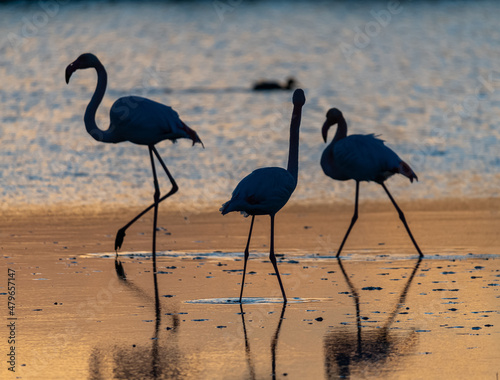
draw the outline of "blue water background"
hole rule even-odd
[[[138,94],[172,106],[199,135],[207,149],[182,141],[176,144],[165,141],[157,146],[181,188],[175,196],[175,207],[217,209],[242,177],[259,166],[286,166],[292,92],[256,93],[249,90],[253,81],[264,78],[282,80],[293,74],[307,93],[300,138],[300,164],[299,183],[292,203],[352,201],[355,192],[352,181],[340,183],[325,177],[318,163],[324,146],[320,131],[326,112],[332,105],[344,111],[351,133],[377,133],[417,172],[420,182],[412,184],[401,175],[388,181],[397,199],[469,198],[499,196],[500,180],[499,142],[500,138],[500,3],[495,1],[441,1],[401,2],[394,8],[386,2],[283,1],[115,2],[48,2],[0,3],[0,209],[33,205],[141,205],[152,200],[153,185],[147,148],[129,143],[103,144],[91,139],[83,125],[83,112],[95,88],[96,76],[92,71],[78,71],[67,86],[64,79],[64,68],[83,52],[94,52],[108,70],[108,90],[96,120],[103,129],[109,125],[109,108],[119,96]],[[385,195],[378,185],[362,185],[363,199],[385,199]],[[162,179],[161,186],[168,189],[168,182]]]

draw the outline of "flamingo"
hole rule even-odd
[[[352,179],[356,180],[355,210],[350,225],[338,250],[336,257],[339,257],[346,240],[358,217],[358,202],[360,181],[374,181],[382,186],[398,213],[420,257],[424,256],[413,236],[407,223],[403,212],[399,207],[384,183],[384,181],[396,173],[404,175],[412,182],[419,179],[409,165],[399,158],[397,154],[385,145],[383,140],[377,138],[374,134],[362,135],[353,135],[347,136],[347,124],[340,109],[332,108],[326,113],[326,120],[322,128],[323,141],[327,143],[327,134],[330,127],[337,124],[337,131],[332,141],[323,151],[320,164],[325,174],[333,179],[342,181]]]
[[[203,144],[196,132],[187,126],[179,117],[178,113],[170,107],[142,97],[132,96],[119,98],[112,106],[110,112],[110,125],[107,130],[103,130],[98,127],[95,120],[96,111],[105,94],[107,82],[107,74],[105,68],[96,56],[90,53],[86,53],[81,55],[73,62],[67,66],[65,73],[66,84],[68,83],[73,73],[81,69],[94,68],[97,73],[97,84],[96,89],[86,109],[84,116],[84,123],[87,131],[95,140],[106,143],[116,143],[127,141],[148,147],[152,169],[154,186],[154,203],[145,209],[118,231],[115,240],[115,267],[119,276],[126,277],[118,257],[118,250],[122,245],[126,230],[143,215],[154,207],[153,247],[152,252],[154,273],[156,273],[156,232],[159,203],[163,201],[178,191],[178,186],[158,152],[155,146],[158,142],[165,140],[175,141],[180,138],[192,139],[193,144],[198,143]],[[155,155],[164,170],[172,185],[171,191],[161,197],[154,160]]]
[[[276,167],[268,167],[257,169],[241,180],[232,193],[232,198],[220,208],[222,215],[235,211],[239,211],[246,216],[252,215],[249,233],[244,255],[244,266],[239,301],[241,305],[247,264],[249,253],[249,247],[254,221],[256,215],[269,215],[271,223],[270,228],[270,251],[269,256],[277,276],[285,304],[287,300],[278,269],[274,251],[274,223],[276,213],[286,204],[296,187],[298,176],[299,132],[302,106],[305,102],[305,96],[302,89],[296,89],[293,95],[293,107],[290,130],[289,152],[287,169]]]
[[[289,77],[285,85],[283,85],[275,81],[262,81],[258,82],[253,85],[253,90],[257,91],[264,90],[290,90],[296,87],[296,81],[293,77]]]

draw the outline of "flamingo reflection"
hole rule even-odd
[[[176,337],[178,332],[180,323],[178,315],[172,312],[167,313],[171,318],[168,328],[168,339],[161,339],[160,334],[162,323],[162,308],[158,291],[157,273],[154,271],[154,297],[131,281],[118,276],[121,284],[130,292],[141,300],[145,300],[147,305],[154,306],[154,328],[151,340],[151,346],[115,346],[110,350],[94,346],[89,358],[89,379],[116,378],[130,379],[135,378],[143,378],[154,379],[183,377],[187,372],[185,366],[186,360],[183,359],[179,349]]]
[[[286,308],[286,303],[284,303],[282,307],[281,313],[279,319],[275,332],[271,341],[271,345],[270,349],[271,353],[271,369],[272,379],[276,379],[276,358],[278,342],[280,332]],[[243,333],[244,331],[245,349],[246,357],[251,379],[256,379],[255,367],[252,359],[251,352],[246,325],[245,317],[245,313],[243,309],[243,304],[240,304],[240,312],[242,319]]]
[[[356,310],[356,325],[357,329],[355,334],[344,327],[339,330],[328,332],[324,339],[326,377],[330,379],[337,378],[349,378],[354,372],[363,371],[366,375],[366,371],[376,371],[380,375],[380,369],[391,359],[407,355],[415,347],[417,340],[417,334],[413,328],[405,335],[400,332],[396,333],[391,327],[402,306],[405,302],[409,289],[421,262],[421,258],[416,262],[406,284],[402,290],[396,303],[388,319],[382,327],[376,330],[369,330],[362,334],[360,303],[360,297],[359,293],[347,274],[340,258],[338,258],[338,264],[349,288]]]

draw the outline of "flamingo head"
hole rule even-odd
[[[98,58],[94,55],[90,53],[85,53],[80,55],[76,60],[67,66],[65,74],[66,82],[68,84],[71,76],[74,72],[80,69],[84,69],[94,67],[96,67],[101,64]]]
[[[337,124],[340,120],[344,119],[343,116],[342,112],[336,108],[332,108],[327,112],[326,116],[326,120],[324,123],[322,127],[322,136],[325,143],[326,144],[328,131],[331,126]]]
[[[304,91],[301,89],[296,89],[293,94],[292,101],[294,105],[294,106],[298,106],[302,107],[305,103],[306,100],[305,97]]]

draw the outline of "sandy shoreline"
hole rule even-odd
[[[34,254],[71,252],[77,254],[113,251],[116,231],[138,212],[139,208],[114,208],[107,210],[96,207],[80,207],[32,208],[26,209],[21,208],[4,212],[0,224],[1,247],[5,254]],[[404,211],[409,224],[423,251],[434,254],[444,250],[451,250],[463,252],[500,254],[500,198],[486,199],[401,202],[400,206]],[[216,210],[204,210],[196,212],[170,208],[166,202],[160,207],[158,241],[158,250],[162,251],[241,252],[246,242],[250,219],[236,213],[223,216]],[[324,205],[288,205],[276,216],[276,251],[281,252],[301,252],[311,254],[330,255],[336,251],[352,217],[353,205],[344,203]],[[388,202],[361,202],[358,220],[345,247],[346,252],[360,250],[386,251],[393,253],[414,254],[414,249],[392,205]],[[148,213],[127,231],[122,251],[150,251],[152,213]],[[266,252],[269,241],[269,217],[257,217],[251,245],[252,250]]]

